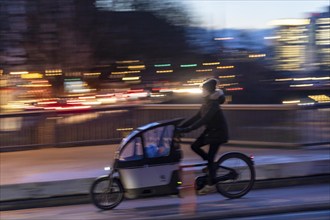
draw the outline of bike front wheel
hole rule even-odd
[[[124,190],[122,185],[119,179],[114,178],[110,179],[108,176],[104,176],[95,180],[90,189],[90,193],[93,204],[97,207],[104,210],[109,210],[114,208],[123,200],[124,196]]]
[[[255,179],[255,171],[252,159],[241,153],[237,152],[232,152],[224,155],[219,159],[217,163],[216,174],[216,181],[217,179],[216,187],[218,192],[224,196],[228,198],[234,199],[235,198],[239,198],[245,195],[252,189]]]

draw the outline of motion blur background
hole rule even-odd
[[[226,103],[221,106],[228,123],[230,138],[224,150],[256,155],[255,163],[258,185],[262,187],[316,183],[329,181],[330,111],[330,0],[97,0],[0,0],[0,183],[1,187],[0,208],[38,207],[51,204],[67,204],[87,194],[94,178],[101,175],[101,168],[109,163],[116,146],[122,139],[141,125],[161,120],[177,118],[188,118],[197,112],[202,102],[200,84],[205,80],[212,77],[219,79],[219,88],[223,89],[226,97]],[[180,210],[188,210],[187,219],[198,214],[196,207],[208,206],[203,212],[208,215],[214,209],[229,213],[237,213],[227,208],[244,211],[238,216],[250,216],[254,209],[263,214],[266,207],[272,206],[276,213],[294,211],[297,219],[311,219],[312,213],[298,213],[313,210],[327,210],[324,215],[329,214],[329,187],[313,185],[308,188],[288,188],[284,191],[272,190],[257,192],[246,199],[235,201],[225,201],[211,205],[189,196],[180,201],[189,201],[189,210],[183,206],[178,206]],[[109,216],[84,206],[78,206],[69,210],[64,207],[54,210],[41,209],[2,213],[16,219],[50,219],[69,216],[79,219],[95,217],[109,220]],[[131,215],[137,217],[146,216],[152,205],[152,218],[175,214],[168,205],[160,212],[162,201],[132,203],[128,212],[116,212],[121,219]],[[189,144],[202,132],[200,128],[182,137],[185,162],[200,163],[199,158],[190,157]],[[193,181],[194,171],[189,169],[189,175]],[[143,214],[136,212],[141,206]]]
[[[219,78],[220,86],[225,92],[228,104],[287,104],[310,105],[329,102],[330,68],[330,28],[329,3],[325,1],[254,1],[227,1],[121,0],[0,0],[0,88],[1,112],[7,112],[27,110],[91,108],[100,105],[150,103],[199,103],[199,83],[210,77]]]

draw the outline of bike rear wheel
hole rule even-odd
[[[248,193],[252,189],[255,179],[255,172],[253,162],[250,158],[243,154],[238,152],[232,152],[224,155],[218,160],[217,164],[216,177],[217,181],[216,186],[218,192],[224,196],[232,199],[241,197]]]
[[[105,210],[109,210],[114,208],[123,200],[124,196],[124,191],[123,187],[121,183],[118,178],[117,180],[116,178],[110,179],[107,175],[106,177],[102,177],[95,180],[91,187],[90,192],[91,198],[94,205],[99,208]]]

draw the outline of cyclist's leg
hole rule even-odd
[[[208,154],[203,150],[200,148],[206,145],[206,143],[204,143],[204,135],[201,135],[201,136],[197,138],[195,142],[191,145],[191,149],[197,154],[204,160],[208,160]]]
[[[211,143],[209,148],[208,157],[208,167],[209,171],[208,180],[208,185],[212,185],[215,184],[214,178],[216,173],[216,167],[214,165],[214,160],[217,153],[220,147],[221,143]]]

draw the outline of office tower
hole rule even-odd
[[[310,19],[282,19],[273,21],[272,24],[276,26],[275,31],[276,38],[274,40],[275,53],[274,62],[274,69],[278,71],[301,71],[305,70],[308,59],[309,37],[309,33],[308,26],[310,23]]]
[[[315,13],[310,17],[311,23],[310,28],[312,33],[311,38],[311,43],[313,47],[314,51],[315,61],[315,65],[321,70],[330,70],[330,6],[327,8],[327,12],[319,13]]]

